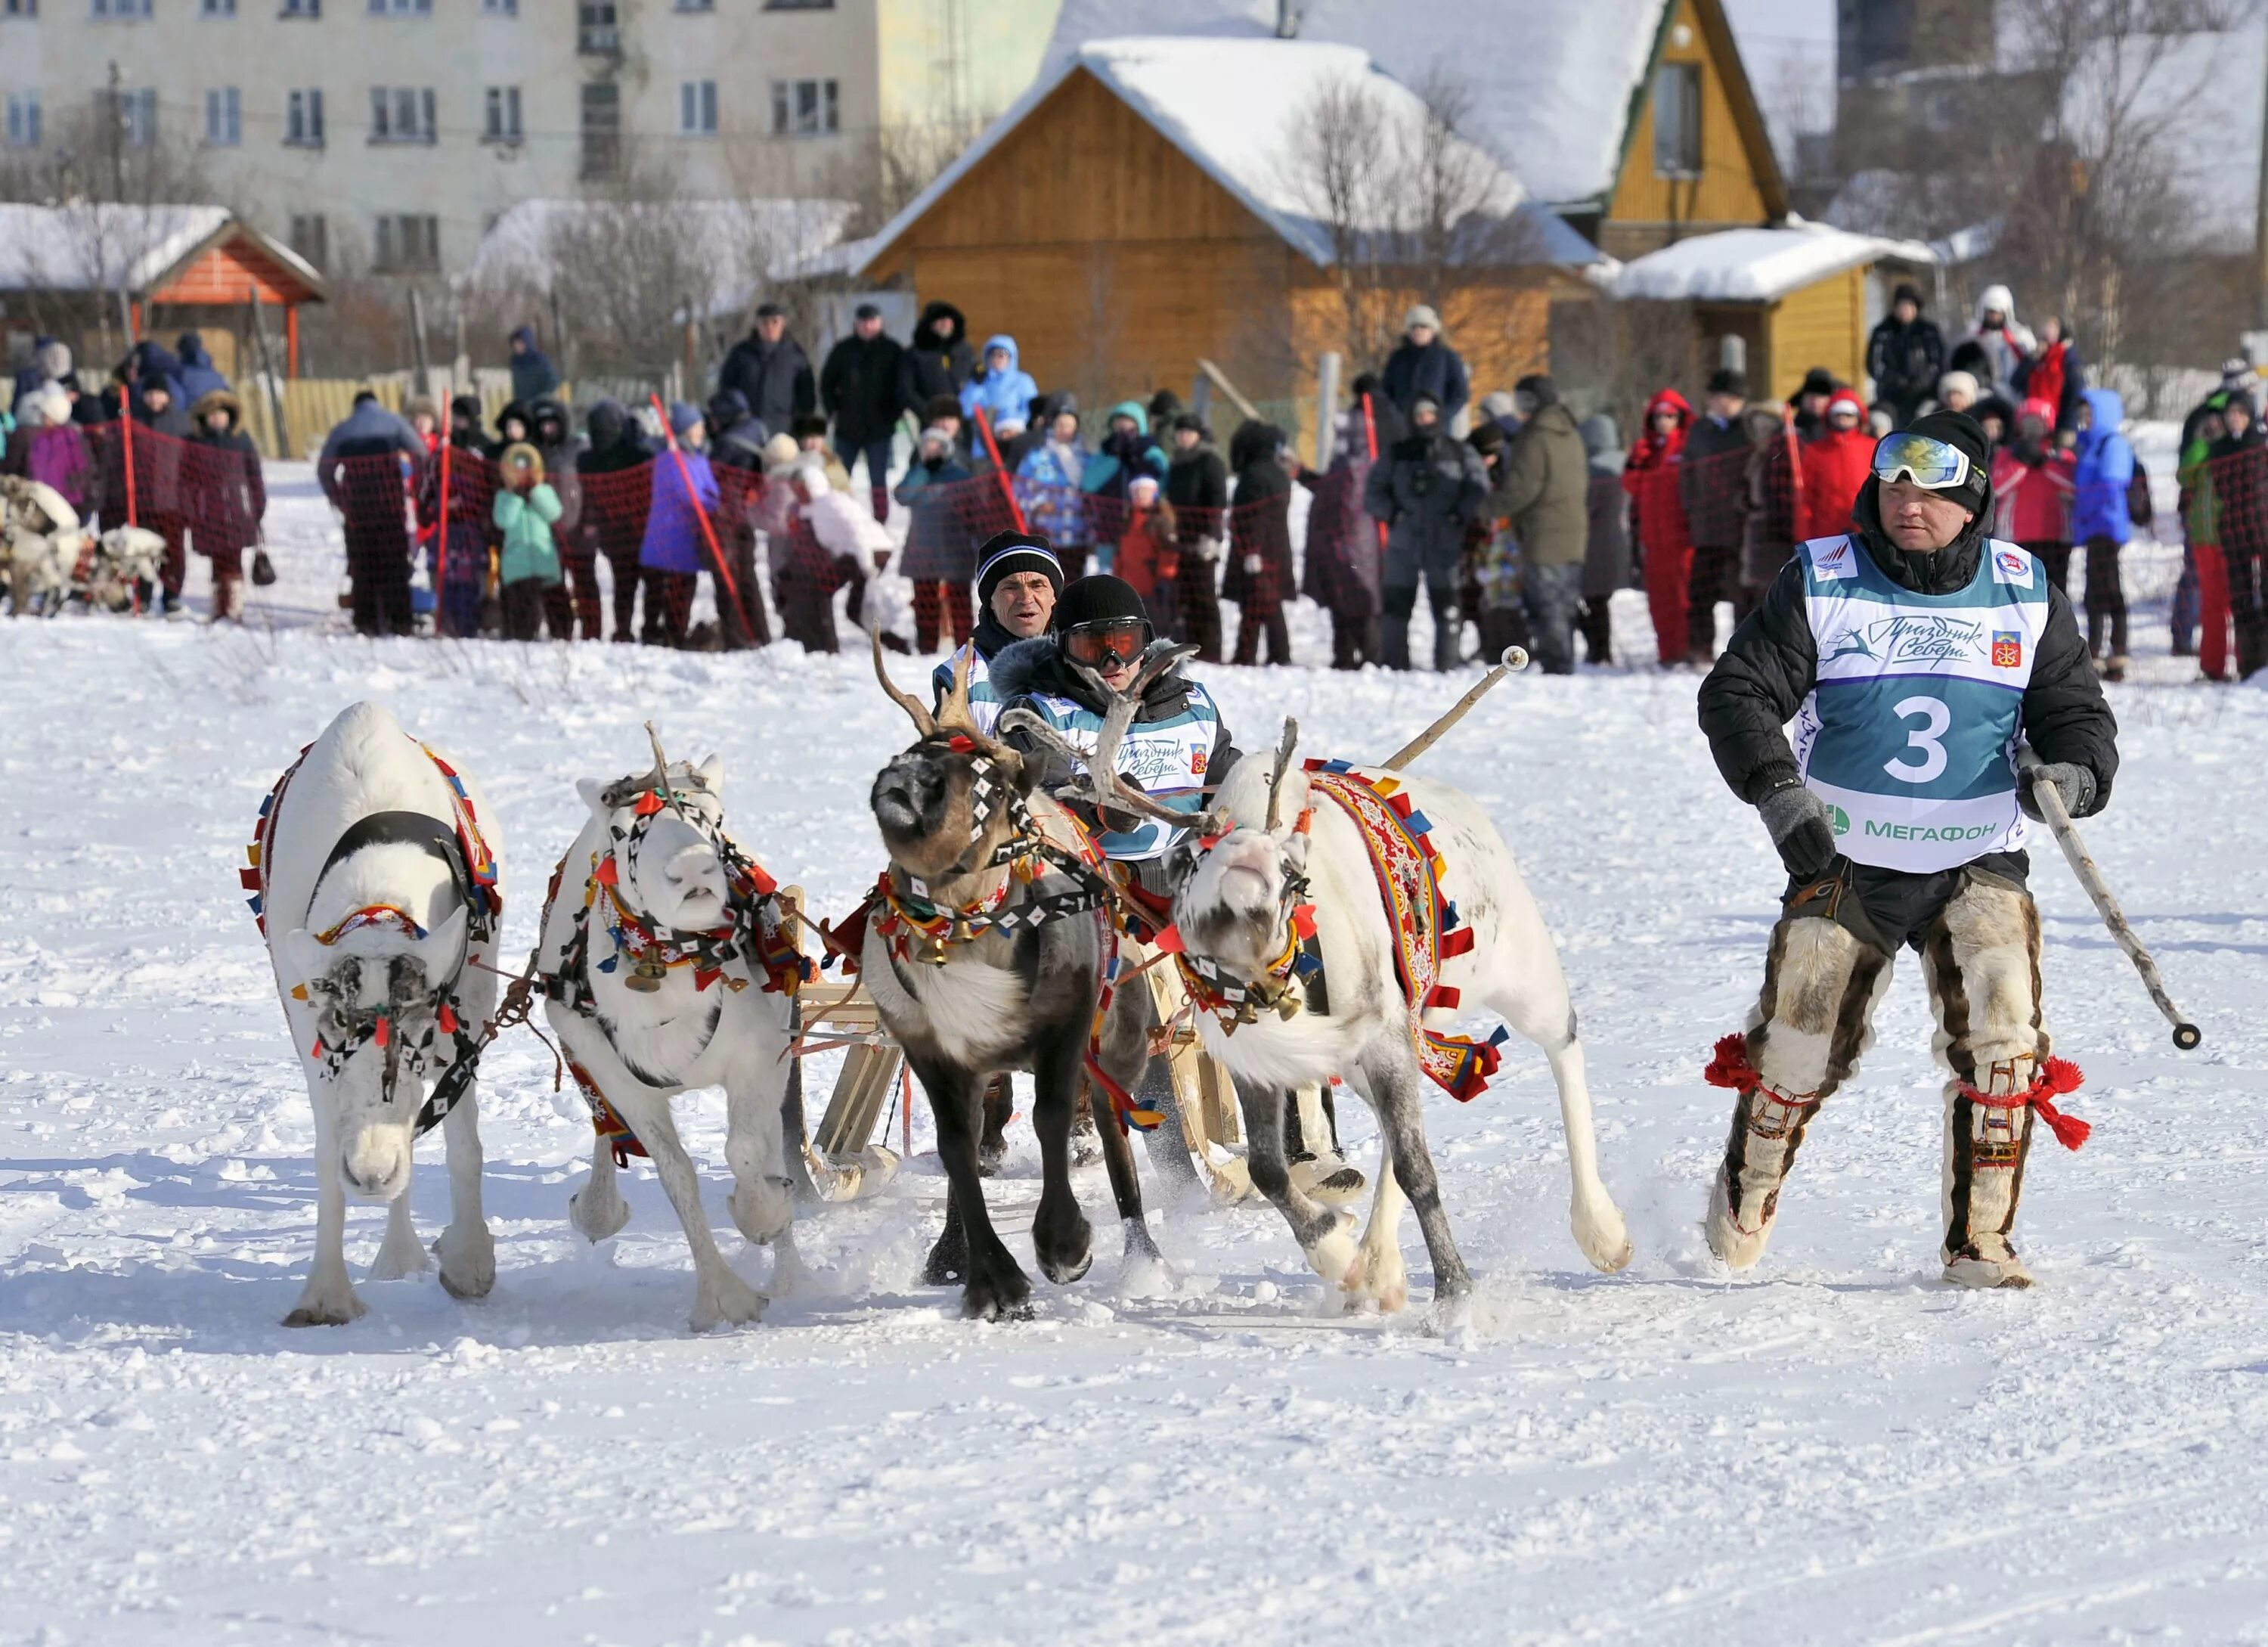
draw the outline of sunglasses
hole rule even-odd
[[[1904,479],[1926,491],[1944,491],[1961,487],[1970,476],[1970,462],[1966,454],[1955,446],[1903,431],[1885,437],[1876,446],[1872,462],[1873,474],[1883,483]]]
[[[1151,624],[1141,618],[1115,618],[1079,624],[1066,631],[1063,639],[1064,651],[1074,661],[1091,668],[1101,668],[1108,658],[1130,666],[1138,659],[1151,639]]]

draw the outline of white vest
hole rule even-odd
[[[1178,811],[1202,811],[1209,767],[1219,727],[1219,712],[1204,688],[1191,681],[1183,711],[1166,720],[1130,726],[1119,747],[1117,771],[1155,800]],[[1034,692],[1031,700],[1070,746],[1081,753],[1091,752],[1101,726],[1101,718],[1072,699]],[[1122,861],[1160,858],[1184,831],[1145,818],[1130,831],[1102,834],[1097,844],[1106,857]]]
[[[989,683],[989,664],[972,639],[951,654],[932,672],[935,702],[940,705],[952,691],[958,661],[964,654],[968,659],[970,715],[980,733],[990,735],[1005,705]]]
[[[1976,576],[1964,589],[1934,596],[1907,590],[1884,573],[1854,536],[1813,539],[1802,545],[1807,610],[1818,655],[1814,686],[1795,720],[1793,744],[1805,783],[1832,807],[1837,848],[1854,862],[1919,873],[1957,868],[1987,853],[2018,850],[2026,842],[2026,822],[2018,806],[2014,750],[2020,736],[2021,703],[2050,609],[2047,579],[2032,556],[2011,543],[1987,539]]]

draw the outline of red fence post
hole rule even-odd
[[[976,410],[976,418],[1017,531],[1028,534],[1028,529],[1025,517],[1015,497],[1012,483],[1005,472],[986,409],[980,405]]]

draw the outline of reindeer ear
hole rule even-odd
[[[696,775],[703,786],[713,796],[721,795],[723,764],[720,757],[713,753],[696,769]]]
[[[429,986],[436,986],[459,971],[465,956],[468,912],[461,904],[449,916],[413,945],[410,952],[421,962]]]
[[[603,830],[611,824],[612,809],[606,805],[602,798],[606,787],[597,779],[586,778],[577,780],[577,791],[593,816]]]
[[[299,983],[309,984],[321,979],[328,970],[332,953],[306,927],[293,928],[283,936],[283,954],[290,970]]]
[[[1281,845],[1285,864],[1293,875],[1303,874],[1307,867],[1312,837],[1305,832],[1293,832],[1282,838]]]

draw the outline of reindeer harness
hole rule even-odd
[[[456,991],[470,950],[493,938],[503,910],[496,866],[463,779],[443,757],[421,742],[417,745],[445,781],[453,816],[447,824],[428,814],[397,809],[367,814],[340,836],[314,879],[317,885],[335,865],[367,846],[384,844],[415,845],[444,861],[467,913],[465,949],[458,971],[434,990],[436,1023],[410,1045],[399,1041],[389,1008],[325,1009],[342,1032],[319,1036],[308,1050],[327,1079],[335,1079],[361,1049],[373,1044],[387,1053],[386,1102],[390,1104],[397,1064],[405,1055],[417,1069],[430,1067],[437,1043],[446,1036],[450,1053],[415,1120],[416,1136],[430,1131],[460,1102],[477,1073],[479,1058],[496,1025],[477,1038],[468,1031]],[[313,744],[283,774],[262,802],[239,880],[263,938],[273,829],[279,803]],[[422,941],[426,930],[399,907],[384,904],[358,909],[316,937],[326,947],[355,931],[389,927]],[[294,1001],[311,1001],[304,980],[290,991]]]

